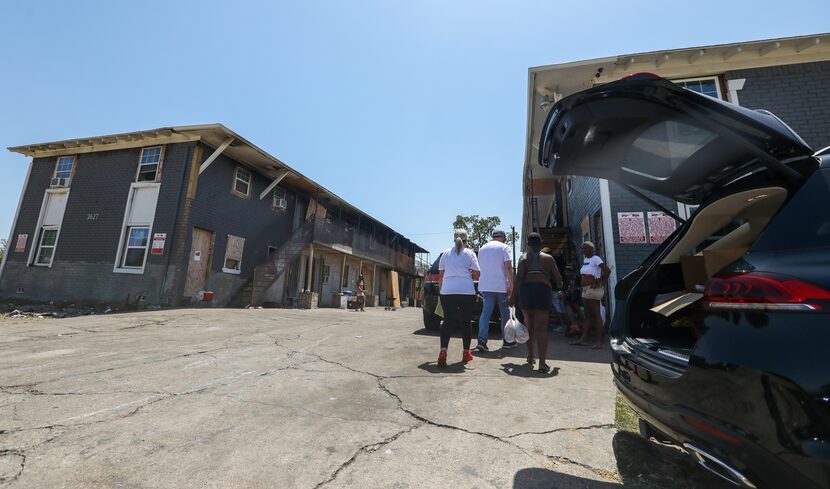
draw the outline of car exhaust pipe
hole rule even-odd
[[[730,483],[736,487],[751,489],[757,489],[755,485],[739,471],[712,455],[688,443],[684,443],[683,446],[697,461],[702,467],[722,479]]]

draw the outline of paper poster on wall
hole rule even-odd
[[[647,214],[649,233],[649,244],[659,244],[664,242],[676,229],[676,220],[663,212],[648,212]]]
[[[166,233],[154,233],[153,238],[151,250],[151,254],[160,255],[164,253],[165,244],[166,240]]]
[[[193,258],[194,262],[200,262],[201,260],[201,251],[198,250],[194,252],[194,256]]]
[[[24,252],[26,248],[26,246],[28,239],[28,234],[19,234],[17,240],[15,248],[15,252]]]
[[[620,242],[622,244],[646,244],[645,218],[643,212],[618,212],[618,223]]]

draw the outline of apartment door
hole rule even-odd
[[[198,228],[193,228],[192,243],[184,292],[184,298],[192,298],[198,292],[204,289],[206,284],[207,276],[212,258],[214,238],[214,232]]]

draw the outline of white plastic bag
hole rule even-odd
[[[526,343],[529,339],[529,332],[526,326],[522,323],[516,320],[516,327],[515,340],[519,343]]]
[[[516,324],[518,321],[515,316],[515,311],[513,307],[510,307],[510,317],[506,323],[503,330],[503,343],[511,343],[515,342]]]
[[[529,334],[527,328],[516,317],[515,312],[515,308],[511,307],[510,310],[510,318],[507,322],[504,328],[503,339],[504,343],[511,343],[515,342],[524,343],[529,340]]]

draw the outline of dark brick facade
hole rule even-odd
[[[190,229],[201,228],[215,233],[214,252],[206,287],[216,293],[216,302],[221,304],[232,298],[237,289],[251,278],[255,267],[266,259],[268,246],[278,247],[291,236],[295,209],[299,204],[303,220],[309,199],[281,182],[280,187],[285,190],[288,205],[286,210],[273,210],[271,193],[260,200],[259,196],[270,184],[272,180],[252,171],[250,196],[247,200],[232,193],[235,171],[239,163],[221,154],[199,177],[197,191],[190,219]],[[228,234],[245,238],[245,243],[240,275],[222,272]],[[186,237],[184,262],[188,263],[192,237],[192,231]],[[213,152],[212,148],[204,147],[203,161]]]
[[[178,273],[186,273],[193,226],[215,232],[214,255],[207,283],[207,289],[216,288],[218,303],[224,303],[251,277],[254,267],[266,259],[268,246],[281,245],[291,234],[295,207],[299,204],[303,215],[309,200],[285,185],[288,209],[274,211],[270,194],[260,201],[259,195],[272,181],[252,171],[250,198],[244,199],[231,193],[237,162],[223,155],[216,159],[198,179],[198,188],[185,235],[177,234],[176,223],[182,219],[183,206],[192,155],[197,142],[166,145],[160,187],[152,233],[166,233],[165,253],[158,255],[149,254],[143,274],[128,274],[113,272],[130,188],[135,179],[141,148],[81,154],[77,156],[68,199],[51,267],[26,266],[31,247],[37,245],[38,236],[37,223],[45,192],[49,185],[57,157],[36,158],[24,197],[3,276],[0,280],[0,296],[39,301],[121,302],[141,291],[150,303],[170,303],[182,290],[170,291],[175,268],[173,249],[182,239],[186,251]],[[222,269],[228,233],[246,238],[240,275],[225,273]],[[14,252],[17,234],[29,234],[26,252]],[[203,147],[203,162],[213,152],[213,148]]]
[[[215,292],[214,305],[224,305],[251,279],[255,268],[266,260],[269,246],[278,248],[290,237],[295,226],[303,222],[311,198],[285,181],[278,186],[285,191],[287,209],[273,209],[272,191],[260,200],[260,195],[272,181],[225,155],[220,155],[196,180],[195,198],[190,202],[187,195],[191,174],[215,149],[194,142],[165,145],[159,192],[151,233],[166,233],[167,238],[163,255],[148,254],[143,273],[122,273],[114,271],[131,184],[135,181],[141,148],[94,152],[78,155],[51,268],[27,265],[32,247],[37,246],[39,231],[37,227],[45,192],[49,188],[57,157],[35,158],[9,248],[7,262],[0,278],[0,297],[15,300],[121,304],[141,291],[148,304],[178,304],[184,290],[194,227],[214,232],[213,251],[205,287]],[[360,226],[361,218],[336,206],[326,205],[336,222],[347,222],[360,232],[355,244],[369,249],[370,235],[375,234],[373,242],[396,249],[414,258],[414,246],[405,239],[396,240],[397,235],[386,226],[369,221]],[[223,271],[228,234],[245,238],[240,274]],[[243,198],[232,192],[236,168],[241,165],[251,171],[249,198]],[[15,252],[16,236],[29,234],[25,252]],[[193,162],[200,150],[202,159],[194,167]]]
[[[112,302],[125,300],[127,296],[142,292],[154,303],[164,302],[165,271],[169,264],[169,254],[148,255],[144,274],[125,274],[113,272],[130,185],[135,179],[141,147],[122,150],[81,154],[76,157],[75,170],[51,268],[26,265],[32,246],[37,246],[39,231],[36,227],[45,191],[49,186],[57,158],[36,158],[13,234],[7,261],[0,284],[0,295],[31,300],[88,301]],[[186,163],[190,149],[187,144],[173,144],[166,147],[153,233],[167,233],[170,246]],[[14,252],[18,234],[29,234],[29,239],[24,253]],[[23,293],[16,292],[23,287]]]
[[[581,263],[580,245],[583,241],[581,225],[587,215],[589,222],[589,232],[591,240],[595,239],[593,233],[593,219],[595,214],[601,210],[600,183],[598,178],[584,177],[572,177],[570,191],[568,195],[568,226],[571,245],[572,255],[577,262],[571,265],[577,265]]]
[[[738,92],[740,105],[754,109],[766,109],[777,115],[816,150],[830,146],[830,61],[732,71],[725,73],[725,79],[746,79],[744,88]]]

